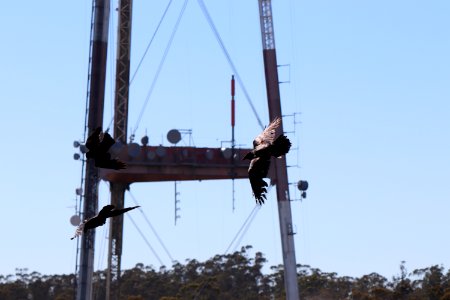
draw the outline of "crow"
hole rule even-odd
[[[100,211],[97,215],[91,218],[86,220],[79,225],[76,230],[74,236],[70,239],[73,239],[87,232],[87,230],[96,228],[105,224],[106,223],[106,219],[110,217],[115,217],[124,213],[141,206],[136,206],[127,208],[119,209],[115,209],[115,205],[105,205]]]
[[[279,157],[288,153],[291,146],[290,140],[284,135],[279,135],[275,140],[275,130],[281,125],[281,119],[278,117],[273,120],[253,141],[253,150],[249,152],[244,156],[243,160],[247,159],[251,160],[248,171],[248,174],[254,197],[257,203],[261,205],[266,199],[266,195],[268,184],[262,179],[267,176],[270,165],[270,161],[271,157]]]
[[[85,145],[89,150],[86,154],[87,159],[93,158],[95,162],[95,166],[99,168],[116,169],[114,170],[126,169],[126,164],[121,161],[117,159],[111,159],[111,155],[108,151],[111,147],[111,146],[115,144],[115,140],[106,132],[102,134],[102,128],[98,127],[88,138]]]

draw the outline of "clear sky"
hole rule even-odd
[[[388,277],[399,274],[399,264],[404,259],[409,270],[440,264],[449,269],[450,185],[450,4],[447,0],[423,1],[345,1],[275,1],[273,7],[278,63],[290,66],[280,68],[281,92],[283,114],[296,114],[297,125],[292,117],[284,117],[284,126],[295,148],[287,155],[290,182],[306,179],[310,184],[307,200],[292,202],[297,262],[341,275],[356,276],[376,272]],[[69,239],[76,229],[68,221],[75,211],[75,189],[80,186],[81,162],[73,160],[73,140],[83,140],[87,76],[91,1],[5,1],[0,12],[0,80],[2,89],[0,116],[1,137],[2,237],[0,274],[13,274],[18,267],[46,274],[72,273],[75,267],[76,242]],[[131,87],[130,98],[129,133],[135,129],[137,142],[147,132],[151,145],[169,145],[165,137],[169,129],[191,129],[194,146],[220,147],[220,142],[231,139],[229,108],[231,69],[197,2],[190,0],[141,120],[138,119],[183,1],[177,0],[172,5]],[[174,226],[174,183],[141,183],[131,185],[131,191],[174,259],[183,262],[187,259],[205,260],[225,251],[255,205],[248,180],[235,180],[235,212],[232,211],[232,181],[182,182],[178,184],[181,217]],[[257,1],[207,1],[206,5],[229,53],[263,122],[269,123],[267,110]],[[266,205],[262,206],[239,245],[252,245],[267,256],[269,266],[282,262],[275,189],[271,189]],[[134,1],[131,68],[134,73],[168,1]],[[122,269],[141,263],[159,268],[160,263],[126,216]],[[248,148],[260,129],[241,88],[237,86],[236,141]],[[113,2],[104,122],[106,128],[111,120],[117,13]],[[135,210],[129,213],[165,265],[171,266],[171,262],[140,212]],[[106,226],[97,230],[95,269],[106,269]],[[108,184],[100,182],[100,206],[109,202]],[[292,185],[291,199],[299,199],[299,192]],[[127,193],[126,206],[135,205]],[[188,145],[187,135],[180,144]]]

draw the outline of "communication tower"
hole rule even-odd
[[[174,145],[170,147],[148,145],[148,136],[142,139],[142,145],[133,142],[127,143],[128,104],[130,71],[130,55],[132,16],[132,0],[120,0],[118,10],[119,14],[115,94],[114,138],[117,142],[113,150],[118,157],[128,165],[127,169],[119,171],[96,169],[92,161],[87,160],[83,213],[85,219],[94,216],[98,210],[98,183],[100,179],[110,181],[111,203],[119,208],[124,208],[124,194],[131,184],[137,182],[232,179],[247,178],[248,163],[241,160],[250,149],[236,148],[234,138],[234,79],[232,83],[232,139],[231,148],[200,148],[189,146],[185,147],[177,146],[182,134],[177,130],[170,130],[167,137],[170,143]],[[103,111],[106,65],[106,55],[110,7],[109,0],[93,0],[93,19],[91,31],[90,63],[88,81],[88,134],[103,124]],[[286,163],[285,157],[275,162],[270,174],[272,182],[276,184],[285,276],[286,294],[289,300],[298,299],[296,264]],[[258,0],[260,13],[266,84],[270,120],[282,116],[271,5],[271,0]],[[120,284],[120,270],[123,234],[123,216],[111,218],[108,250],[107,299],[118,299]],[[88,300],[92,298],[92,280],[94,252],[95,231],[91,230],[86,235],[82,235],[77,295],[77,299]],[[277,133],[283,133],[282,124]]]

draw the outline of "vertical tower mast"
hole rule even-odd
[[[115,98],[114,133],[114,139],[121,142],[122,144],[126,144],[127,137],[128,115],[129,88],[130,68],[131,29],[132,19],[132,0],[120,0],[119,6],[118,25],[118,37],[116,71]],[[108,253],[108,265],[106,287],[106,300],[119,299],[120,289],[120,272],[123,236],[123,214],[114,218],[110,218],[110,227]],[[110,182],[111,196],[111,204],[119,208],[124,208],[124,197],[125,191],[129,186],[128,184],[119,182]]]
[[[235,207],[235,189],[234,180],[235,172],[234,168],[235,162],[235,97],[234,99],[235,93],[235,82],[234,75],[232,75],[231,82],[231,125],[232,129],[231,146],[232,151],[231,160],[232,168],[231,172],[232,180],[232,209],[234,213]]]
[[[293,236],[293,230],[288,181],[286,162],[284,155],[281,159],[276,159],[275,165],[275,178],[279,216],[280,230],[282,243],[282,247],[284,267],[284,276],[286,295],[288,300],[299,299],[296,265],[295,248]],[[275,45],[274,32],[272,15],[271,0],[259,0],[259,5],[263,50],[263,54],[269,112],[270,120],[282,116],[281,107],[279,85]],[[283,133],[283,124],[278,128],[278,134]]]
[[[108,34],[109,17],[110,7],[109,0],[94,0],[94,18],[93,39],[91,42],[92,51],[91,64],[90,63],[91,70],[89,102],[88,131],[89,135],[98,127],[103,125],[103,115],[106,65]],[[89,300],[92,296],[92,281],[94,254],[95,238],[95,231],[91,230],[81,236],[80,267],[77,291],[77,300]],[[85,190],[83,210],[83,218],[87,219],[94,216],[98,209],[98,172],[93,161],[89,159],[86,164],[86,173]]]

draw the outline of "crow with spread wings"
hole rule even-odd
[[[263,179],[267,176],[270,165],[271,157],[279,157],[288,153],[291,146],[291,143],[285,135],[279,135],[275,140],[275,130],[281,125],[281,118],[275,118],[263,131],[263,132],[256,137],[253,142],[253,150],[246,154],[243,159],[251,160],[248,172],[249,179],[256,202],[261,205],[266,200],[267,184]]]
[[[137,206],[120,209],[115,209],[115,205],[105,205],[97,215],[91,218],[86,220],[79,225],[76,230],[74,236],[70,239],[73,239],[87,232],[87,230],[96,228],[105,224],[107,218],[118,216],[136,208],[140,206]]]
[[[117,159],[111,159],[111,155],[108,151],[111,147],[111,146],[115,144],[115,140],[106,132],[102,133],[102,128],[98,127],[88,138],[85,145],[89,151],[85,154],[88,159],[92,158],[95,162],[95,166],[99,168],[116,169],[114,170],[126,169],[126,164],[121,161]]]

